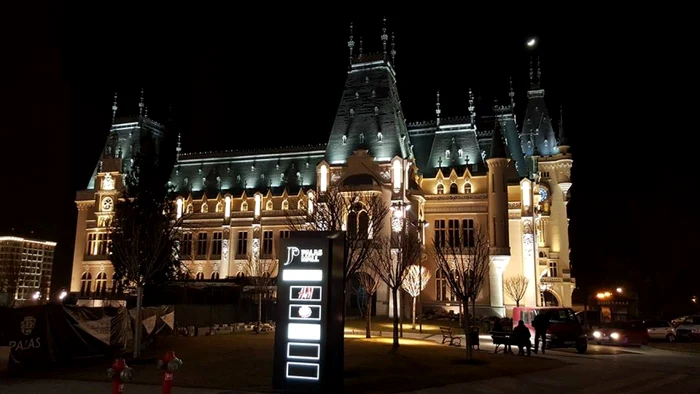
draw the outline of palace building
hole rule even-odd
[[[469,237],[477,227],[488,231],[492,264],[477,303],[477,315],[504,315],[516,303],[504,292],[503,279],[521,274],[530,280],[522,305],[570,305],[576,280],[570,275],[567,206],[572,160],[560,120],[557,135],[547,108],[538,65],[531,67],[527,106],[517,122],[512,84],[509,104],[493,106],[490,113],[477,113],[473,94],[469,94],[469,114],[454,118],[442,118],[438,92],[434,120],[408,124],[403,113],[393,64],[396,52],[385,28],[381,38],[383,51],[373,54],[363,53],[350,38],[350,63],[345,86],[327,142],[318,145],[249,151],[184,153],[178,140],[176,161],[169,182],[177,192],[174,198],[178,216],[185,220],[180,252],[195,280],[222,280],[242,275],[248,256],[274,260],[279,239],[290,236],[289,216],[305,216],[312,207],[312,200],[331,188],[348,187],[382,195],[388,205],[409,209],[408,220],[421,226],[421,242],[425,245],[423,263],[433,274],[420,298],[423,310],[459,309],[442,272],[436,272],[433,239]],[[115,96],[113,123],[103,155],[85,190],[77,192],[78,220],[71,289],[85,298],[104,295],[114,287],[108,253],[109,226],[116,199],[141,132],[162,138],[166,128],[143,113],[143,98],[137,118],[116,118],[117,105]],[[379,315],[390,315],[390,293],[384,288],[379,288],[375,308]],[[345,223],[362,231],[362,221],[354,218]],[[383,231],[397,230],[388,222]],[[385,219],[392,222],[394,212]]]

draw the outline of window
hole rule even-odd
[[[106,273],[102,272],[101,272],[96,276],[96,281],[95,296],[99,297],[103,297],[106,296],[107,290],[107,277]]]
[[[222,232],[215,232],[213,233],[212,244],[212,256],[219,256],[221,255],[223,234]]]
[[[383,141],[383,136],[381,132],[378,132],[377,135],[377,141],[380,143],[384,142]]]
[[[180,245],[180,255],[183,256],[191,256],[192,252],[192,248],[193,234],[191,233],[184,233],[182,237],[182,241]]]
[[[472,192],[472,186],[470,182],[465,182],[464,187],[464,193],[467,194],[471,194]]]
[[[266,204],[266,210],[271,211],[274,209],[273,202],[271,199],[269,199]]]
[[[347,232],[349,237],[353,238],[358,236],[365,238],[369,236],[370,226],[370,220],[367,212],[361,203],[356,203],[353,207],[352,211],[348,213],[346,223]]]
[[[81,277],[81,286],[80,295],[83,296],[89,296],[91,291],[91,283],[92,277],[90,273],[89,272],[85,272]]]
[[[458,194],[458,187],[456,183],[452,183],[450,186],[450,194]]]
[[[224,205],[223,204],[221,201],[219,201],[216,206],[216,213],[220,213],[223,212]]]
[[[451,247],[458,247],[460,240],[460,221],[457,219],[448,220],[447,232],[448,240],[448,245]]]
[[[107,233],[89,233],[88,236],[86,251],[86,255],[97,256],[104,256],[109,254],[109,244],[111,235]]]
[[[445,220],[435,220],[435,245],[442,247],[445,246],[446,235],[445,228]]]
[[[474,238],[475,231],[474,224],[474,219],[462,219],[462,235],[463,247],[473,247],[475,243]]]
[[[548,276],[551,277],[558,277],[558,271],[557,262],[555,261],[549,261],[549,267]]]
[[[198,272],[196,275],[195,279],[198,280],[202,280],[204,279],[204,275],[203,272]]]
[[[244,212],[248,211],[248,205],[247,201],[243,201],[241,205],[241,211]]]
[[[299,210],[304,210],[304,203],[303,199],[299,199],[297,208]]]
[[[364,133],[360,133],[359,138],[361,144],[365,143],[364,142]]]
[[[457,297],[453,293],[450,288],[448,282],[442,269],[438,269],[435,276],[436,284],[436,297],[437,301],[450,302],[457,301]]]
[[[288,230],[283,230],[281,231],[280,232],[280,239],[285,239],[290,238],[290,231]]]
[[[437,194],[440,195],[444,194],[444,186],[442,184],[438,184],[437,187]]]
[[[246,231],[240,231],[239,233],[238,231],[237,251],[237,255],[242,256],[246,256],[248,252],[247,250],[248,248],[248,232]]]
[[[198,237],[197,250],[197,257],[201,256],[206,257],[207,253],[208,239],[208,234],[203,232],[199,233]]]
[[[209,211],[208,203],[206,201],[202,203],[201,209],[201,213],[208,213]]]
[[[282,210],[288,210],[289,208],[289,204],[288,200],[285,199],[282,203]]]
[[[192,214],[194,211],[194,207],[192,203],[190,203],[187,207],[187,212],[188,214]]]
[[[211,279],[216,280],[220,279],[220,275],[219,272],[213,272],[211,276]]]
[[[264,231],[263,234],[263,246],[262,251],[263,255],[271,255],[273,252],[273,231]]]

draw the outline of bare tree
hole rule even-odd
[[[365,314],[366,326],[366,338],[371,338],[371,324],[372,304],[373,296],[375,295],[381,280],[376,270],[372,264],[365,264],[360,271],[356,273],[360,285],[365,292],[366,300]]]
[[[405,271],[405,277],[402,283],[403,288],[412,298],[412,329],[416,329],[416,299],[427,284],[431,276],[430,271],[425,267],[417,265],[412,265]]]
[[[399,346],[399,312],[398,308],[399,296],[399,291],[406,276],[406,272],[410,266],[419,261],[421,257],[421,245],[417,230],[412,225],[408,230],[405,225],[403,229],[399,231],[392,231],[392,235],[384,241],[380,243],[381,247],[377,249],[376,257],[369,260],[376,271],[378,276],[387,286],[391,290],[393,305],[393,342],[392,349],[396,350]]]
[[[6,307],[13,307],[15,302],[15,296],[18,289],[20,280],[22,276],[22,269],[20,260],[8,257],[4,257],[0,262],[0,291],[7,293],[7,300]]]
[[[371,257],[379,242],[377,235],[382,233],[385,221],[390,209],[378,192],[368,192],[346,187],[329,187],[327,191],[318,195],[312,193],[311,198],[305,209],[287,211],[287,220],[288,228],[293,231],[347,231],[346,241],[346,259],[344,265],[346,282],[351,280],[355,275]]]
[[[433,243],[436,256],[437,268],[441,270],[454,295],[458,297],[466,314],[463,320],[466,339],[467,358],[472,360],[473,352],[470,336],[469,302],[471,302],[471,310],[475,317],[475,304],[489,270],[491,262],[489,247],[488,234],[478,225],[472,234],[468,234],[458,237],[450,237],[446,239],[437,235]]]
[[[521,274],[519,274],[508,278],[504,280],[504,289],[506,293],[511,298],[516,302],[516,307],[519,307],[519,303],[524,297],[526,293],[529,283],[529,279]]]
[[[269,299],[273,293],[273,288],[277,274],[277,263],[275,258],[263,258],[249,254],[245,262],[242,270],[246,280],[246,285],[250,286],[253,294],[257,302],[257,320],[255,332],[258,333],[261,331],[262,323],[262,308],[263,300]]]

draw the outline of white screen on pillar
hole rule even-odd
[[[317,340],[317,341],[321,339],[321,324],[292,323],[288,323],[288,339],[293,340]]]

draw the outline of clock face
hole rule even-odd
[[[102,201],[102,210],[105,211],[111,211],[113,207],[113,201],[111,197],[105,197]]]
[[[539,191],[541,201],[547,200],[548,196],[548,190],[544,187],[540,186]]]

